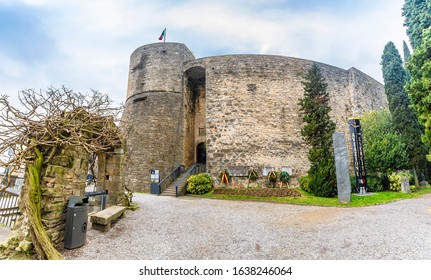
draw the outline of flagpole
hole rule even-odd
[[[165,27],[165,33],[164,40],[164,44],[166,42],[167,30]]]

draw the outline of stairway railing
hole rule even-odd
[[[205,172],[206,170],[206,165],[202,164],[194,164],[189,168],[175,184],[176,193],[176,197],[180,196],[178,188],[184,180],[186,180],[192,175],[196,175],[194,174]]]
[[[166,183],[167,184],[168,184],[176,180],[181,174],[184,171],[185,167],[183,164],[180,164],[171,172],[164,178],[159,182],[157,186],[159,191],[159,196],[164,190],[164,189],[162,185]],[[171,178],[172,176],[172,179],[169,183],[168,179]]]

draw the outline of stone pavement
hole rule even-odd
[[[87,231],[87,243],[78,249],[62,251],[66,259],[93,260],[144,260],[173,259],[206,260],[211,259],[228,260],[262,259],[271,260],[313,260],[317,259],[334,260],[431,260],[431,194],[381,205],[355,208],[321,207],[245,201],[212,200],[185,196],[181,198],[136,194],[134,201],[141,207],[136,211],[127,211],[124,218],[120,219],[110,231],[103,233],[93,230]]]

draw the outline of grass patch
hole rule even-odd
[[[240,195],[233,195],[213,194],[212,192],[198,196],[200,197],[216,199],[238,200],[247,201],[262,201],[293,204],[304,205],[331,206],[336,207],[359,207],[383,204],[404,199],[409,199],[421,196],[426,194],[431,193],[431,187],[424,187],[414,192],[409,194],[387,191],[381,192],[377,192],[372,195],[366,196],[358,196],[352,193],[351,199],[351,203],[347,204],[339,203],[337,197],[328,198],[322,197],[317,197],[305,192],[300,189],[296,189],[301,195],[301,197],[260,197]]]

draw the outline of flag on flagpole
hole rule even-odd
[[[161,34],[159,38],[159,40],[164,40],[165,43],[166,39],[166,27]]]

